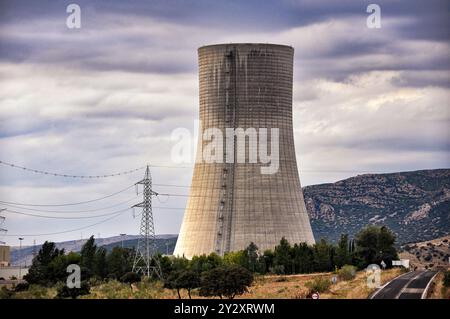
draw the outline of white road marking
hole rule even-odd
[[[400,291],[395,297],[394,299],[399,299],[400,296],[404,293],[407,288],[408,285],[415,280],[420,277],[423,273],[424,272],[421,272],[415,276],[408,281],[403,287]]]

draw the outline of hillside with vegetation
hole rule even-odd
[[[332,241],[337,241],[341,233],[346,233],[352,236],[357,233],[361,226],[370,224],[387,226],[395,233],[399,244],[411,243],[430,240],[450,234],[450,169],[437,169],[387,174],[365,174],[332,183],[308,186],[303,189],[306,204],[312,227],[316,240],[326,238]]]

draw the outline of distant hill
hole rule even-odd
[[[95,239],[96,246],[105,247],[109,252],[113,247],[122,245],[122,239],[124,247],[136,247],[139,236],[137,235],[126,235],[124,236],[117,236],[106,238]],[[23,247],[20,251],[17,247],[11,247],[11,264],[16,265],[20,264],[25,265],[31,265],[34,251],[38,252],[42,245],[38,245],[34,246]],[[157,239],[156,242],[158,251],[164,254],[168,251],[170,255],[173,251],[178,235],[168,234],[164,234],[162,235],[157,235]],[[77,240],[56,243],[57,249],[65,249],[66,252],[79,252],[87,239]]]
[[[415,243],[411,243],[403,245],[400,250],[400,258],[405,259],[409,259],[411,267],[416,267],[420,269],[441,269],[446,270],[448,267],[450,259],[450,235],[448,235],[443,237],[428,241]]]
[[[159,238],[156,239],[156,241],[157,251],[158,251],[163,254],[172,254],[174,250],[178,235],[173,235],[173,237]],[[123,242],[123,247],[126,248],[133,248],[137,246],[138,238],[134,239],[130,239]],[[116,243],[112,243],[102,246],[104,247],[109,251],[110,251],[116,246],[121,246],[121,242],[117,243],[116,241]]]
[[[334,241],[338,239],[341,233],[347,233],[352,236],[367,224],[385,225],[395,232],[398,244],[430,240],[450,234],[450,169],[436,169],[386,174],[365,174],[339,181],[335,183],[306,186],[303,190],[308,213],[316,240],[324,238]]]

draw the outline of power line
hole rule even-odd
[[[19,203],[4,201],[0,200],[0,204],[9,204],[23,206],[45,207],[52,207],[67,206],[71,206],[84,204],[102,200],[114,196],[123,192],[135,186],[135,184],[133,184],[119,191],[109,195],[99,198],[91,200],[80,202],[73,203],[53,204],[35,204],[23,203]]]
[[[64,214],[77,213],[88,213],[102,210],[106,210],[112,208],[123,205],[124,204],[136,199],[137,197],[138,196],[135,197],[127,200],[107,207],[105,207],[94,209],[87,210],[71,211],[49,210],[35,209],[13,204],[1,204],[10,207],[17,208],[32,211],[50,213]]]
[[[120,212],[115,215],[112,216],[96,223],[81,227],[73,229],[62,231],[50,233],[38,234],[10,234],[4,235],[2,236],[15,237],[19,236],[24,237],[36,236],[35,237],[41,236],[45,236],[61,234],[73,232],[85,229],[99,225],[115,218],[124,213]]]
[[[60,177],[71,178],[84,178],[88,179],[99,178],[105,178],[110,177],[130,174],[136,172],[145,168],[146,166],[141,167],[134,169],[115,173],[99,175],[75,175],[58,173],[46,171],[42,170],[34,169],[11,163],[2,161],[0,159],[0,164],[14,168],[21,169],[30,172],[40,174]]]
[[[71,219],[89,219],[107,216],[110,216],[129,209],[130,208],[128,208],[117,211],[98,215],[84,216],[59,216],[41,215],[35,214],[16,211],[14,210],[6,209],[5,212],[22,215],[34,217],[44,218],[51,219],[66,219],[64,220]]]
[[[61,177],[72,178],[103,178],[116,176],[130,174],[144,169],[147,165],[137,168],[125,171],[107,174],[93,175],[77,175],[57,173],[41,170],[34,169],[11,163],[0,160],[0,164],[11,167],[28,171],[34,173],[42,174]],[[365,170],[343,169],[300,169],[299,173],[385,173],[385,171],[377,170]],[[159,168],[190,169],[194,169],[195,165],[182,166],[180,165],[177,166],[173,165],[164,165],[153,164],[148,166],[150,167]],[[215,162],[210,164],[216,164]],[[207,163],[201,163],[204,164],[209,164]],[[163,184],[158,184],[161,186]]]

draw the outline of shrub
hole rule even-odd
[[[82,295],[86,295],[90,293],[90,287],[87,281],[82,281],[80,285],[80,288],[70,288],[66,285],[64,285],[59,288],[58,289],[56,298],[70,298],[75,299],[79,296]]]
[[[12,297],[14,294],[14,292],[10,290],[8,290],[4,285],[2,288],[1,286],[0,293],[0,299],[8,299],[12,298]]]
[[[338,271],[338,275],[340,279],[347,281],[354,279],[356,275],[356,267],[351,265],[345,265]]]
[[[313,280],[306,283],[305,286],[310,289],[310,293],[314,292],[318,292],[321,293],[327,291],[331,285],[331,281],[324,277],[318,277]]]
[[[240,295],[247,291],[247,288],[253,283],[253,274],[246,269],[240,266],[233,265],[231,266],[222,266],[203,273],[201,279],[201,285],[199,293],[202,296],[217,296],[221,298],[224,296],[232,300],[236,295]]]
[[[32,284],[27,288],[29,289],[25,290],[19,291],[15,293],[14,298],[19,299],[50,299],[54,298],[55,294],[55,289],[39,285]]]
[[[164,283],[164,287],[170,289],[177,289],[178,298],[181,300],[180,289],[186,289],[188,293],[189,299],[191,299],[191,290],[200,287],[200,278],[199,274],[195,271],[191,270],[178,270],[180,271],[175,271],[170,274],[166,279]]]
[[[28,290],[30,285],[28,285],[30,284],[26,282],[22,282],[16,285],[14,290],[17,292]]]

